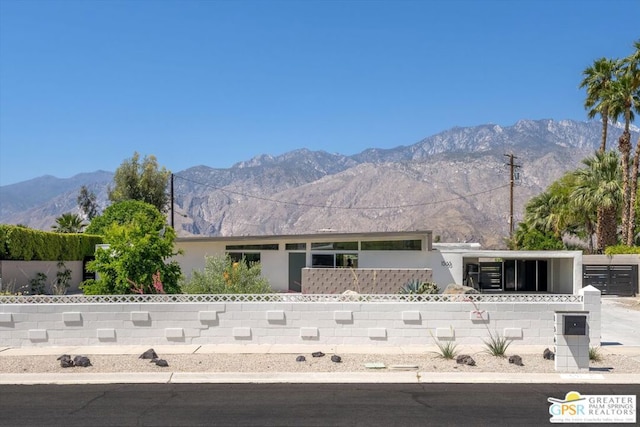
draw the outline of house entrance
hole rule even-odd
[[[546,292],[548,285],[548,269],[546,260],[503,260],[501,261],[482,261],[477,264],[467,264],[467,283],[472,283],[480,292],[495,291],[518,292]]]
[[[289,283],[288,287],[289,291],[294,292],[301,292],[302,273],[302,269],[306,267],[306,253],[289,252]]]

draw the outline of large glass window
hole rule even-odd
[[[334,254],[312,254],[312,267],[317,268],[334,268]]]
[[[319,242],[311,243],[311,249],[316,250],[358,250],[358,242],[356,241],[354,242]]]
[[[349,253],[338,253],[336,254],[312,254],[312,267],[321,268],[358,268],[358,255]]]
[[[361,249],[364,250],[416,250],[418,251],[422,249],[422,240],[394,240],[390,241],[361,241]]]

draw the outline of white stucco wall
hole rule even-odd
[[[47,275],[46,285],[46,291],[51,293],[51,286],[55,281],[58,270],[57,261],[25,261],[3,260],[0,263],[0,268],[2,280],[2,287],[0,290],[17,291],[30,289],[30,280],[35,278],[38,273],[43,273]],[[83,279],[83,261],[64,261],[65,267],[71,270],[71,275],[70,286],[67,292],[76,292]]]

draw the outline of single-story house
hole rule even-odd
[[[431,230],[415,231],[344,233],[330,231],[310,234],[253,236],[209,237],[185,237],[176,239],[176,247],[185,252],[177,258],[185,275],[204,268],[206,256],[229,254],[235,260],[257,261],[261,263],[262,273],[269,281],[273,289],[280,292],[324,293],[312,282],[315,271],[319,277],[333,281],[347,280],[346,288],[351,289],[362,284],[361,277],[373,282],[375,289],[366,288],[363,293],[395,293],[403,283],[397,281],[413,277],[436,282],[442,291],[449,284],[469,285],[485,292],[495,292],[575,294],[582,288],[582,253],[578,251],[530,251],[482,250],[478,244],[451,244],[433,243]],[[397,277],[390,287],[381,278]],[[328,294],[345,290],[333,288]],[[403,273],[412,272],[418,276],[407,275]]]

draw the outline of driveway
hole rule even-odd
[[[640,297],[616,297],[602,296],[601,326],[601,340],[603,346],[613,346],[617,345],[632,346],[640,346]]]

